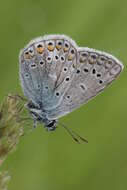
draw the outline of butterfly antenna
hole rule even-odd
[[[82,137],[74,131],[72,131],[78,138],[79,136],[79,139],[86,143],[88,143],[88,140],[83,137]]]
[[[88,143],[88,141],[84,138],[82,137],[71,129],[64,125],[63,123],[59,122],[58,122],[64,129],[65,127],[65,129],[68,133],[69,134],[70,134],[74,141],[75,141],[80,144],[80,141],[78,140],[84,141],[82,142]]]

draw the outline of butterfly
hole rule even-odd
[[[117,78],[122,70],[123,66],[119,60],[113,56],[107,53],[96,50],[86,47],[78,47],[72,39],[65,35],[46,35],[46,36],[37,38],[31,41],[25,48],[20,51],[19,60],[19,72],[21,84],[24,94],[29,100],[26,106],[35,123],[35,127],[37,122],[44,123],[45,128],[49,131],[55,130],[58,122],[59,118],[73,111],[90,100],[102,91]]]

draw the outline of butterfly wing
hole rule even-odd
[[[69,113],[76,109],[90,100],[102,91],[114,80],[115,80],[122,70],[123,66],[116,58],[109,54],[91,49],[87,48],[78,48],[77,55],[77,61],[74,73],[74,77],[72,79],[71,85],[70,85],[68,90],[64,95],[60,105],[55,109],[50,112],[49,115],[50,118],[56,118],[56,119]]]
[[[87,48],[78,48],[75,42],[66,36],[62,35],[50,35],[42,37],[38,38],[30,42],[21,52],[19,57],[20,73],[21,84],[25,95],[30,100],[35,104],[39,105],[41,104],[47,115],[49,119],[56,119],[71,112],[79,107],[94,97],[99,93],[113,81],[120,73],[124,66],[114,57],[106,53]]]
[[[51,110],[56,108],[61,102],[65,93],[66,93],[69,88],[69,85],[71,85],[72,78],[77,60],[77,51],[75,43],[67,37],[63,35],[50,35],[38,38],[30,42],[20,53],[19,59],[20,71],[19,69],[21,83],[25,96],[35,104],[42,105],[44,110]]]

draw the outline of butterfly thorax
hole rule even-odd
[[[44,123],[44,127],[49,131],[52,131],[56,129],[57,121],[55,120],[49,120],[47,117],[46,111],[44,109],[43,111],[42,105],[36,105],[32,102],[28,102],[26,105],[27,108],[30,114],[34,121],[34,125],[35,123],[34,127],[36,127],[36,124],[37,122]]]

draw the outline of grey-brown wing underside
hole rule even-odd
[[[74,77],[68,90],[64,95],[62,100],[60,104],[55,109],[50,111],[48,115],[50,117],[48,118],[56,119],[69,113],[78,108],[90,100],[102,91],[114,80],[115,80],[122,70],[123,69],[123,65],[113,56],[109,54],[91,49],[87,48],[78,48],[77,59],[77,61],[74,73]]]
[[[51,110],[59,105],[64,95],[67,91],[71,83],[74,70],[74,65],[76,64],[77,56],[76,58],[77,52],[76,45],[71,39],[66,36],[62,35],[48,35],[43,37],[38,38],[32,41],[20,52],[19,61],[19,70],[21,83],[25,96],[35,104],[43,105],[42,106],[44,110]]]

